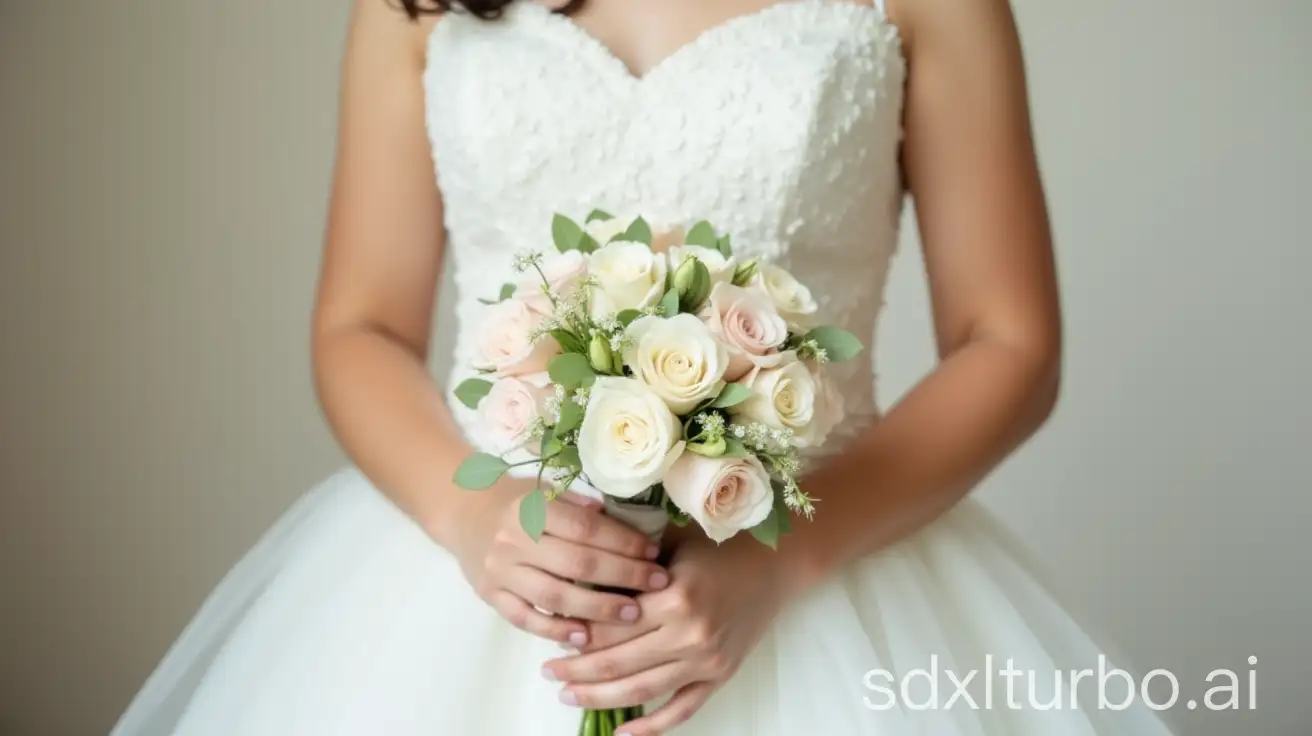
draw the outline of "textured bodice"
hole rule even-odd
[[[514,254],[528,249],[549,250],[551,217],[559,211],[580,221],[596,207],[618,215],[641,215],[656,225],[687,225],[705,218],[731,234],[737,255],[773,259],[812,289],[820,308],[818,320],[846,327],[872,348],[888,270],[896,244],[902,197],[898,164],[904,68],[898,33],[877,7],[836,0],[792,0],[739,17],[708,30],[642,76],[633,75],[615,54],[569,19],[530,2],[515,2],[497,22],[452,13],[437,23],[430,38],[426,74],[427,120],[444,207],[456,289],[456,350],[450,385],[463,378],[481,298],[494,297],[510,275]],[[857,360],[831,366],[846,402],[847,420],[834,437],[834,448],[876,415],[872,349]]]

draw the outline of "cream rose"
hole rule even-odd
[[[549,287],[552,294],[562,298],[567,298],[588,274],[587,259],[582,252],[575,250],[562,253],[555,251],[544,256],[540,265],[541,274],[537,268],[531,268],[524,272],[516,283],[515,297],[520,299],[533,309],[549,315],[553,310],[552,302],[544,292],[544,285]]]
[[[544,372],[523,377],[506,377],[494,380],[491,389],[478,405],[479,422],[496,449],[493,451],[500,455],[524,448],[535,455],[538,448],[529,439],[536,420],[544,416],[546,399],[553,394],[550,378]]]
[[[804,324],[818,311],[818,306],[810,290],[787,271],[777,265],[765,262],[761,262],[751,284],[770,296],[777,310],[784,319],[797,324]]]
[[[730,364],[725,376],[728,381],[737,381],[755,367],[775,367],[781,360],[780,349],[788,337],[788,327],[768,296],[760,291],[719,282],[713,289],[700,315],[713,335],[729,348]]]
[[[725,385],[725,373],[731,361],[726,346],[717,340],[705,323],[692,314],[683,313],[670,318],[652,316],[639,318],[629,325],[626,334],[628,344],[624,354],[624,363],[633,371],[634,377],[657,393],[675,414],[686,414],[700,402],[718,395]]]
[[[584,225],[584,231],[601,246],[605,246],[621,234],[625,233],[636,220],[636,216],[618,217],[602,220],[595,220]],[[681,227],[662,227],[648,222],[652,234],[651,250],[656,253],[665,253],[675,246],[683,243],[687,234]]]
[[[844,413],[841,398],[821,373],[812,370],[791,351],[784,354],[779,366],[767,369],[755,369],[740,382],[753,389],[754,394],[745,401],[731,408],[730,412],[760,423],[770,428],[786,430],[791,433],[793,446],[805,448],[821,446],[835,426],[842,421]]]
[[[589,273],[596,283],[590,294],[592,317],[601,319],[627,309],[640,309],[657,304],[664,294],[668,269],[666,259],[641,243],[616,241],[594,251],[589,257]]]
[[[701,526],[709,538],[719,543],[762,523],[771,512],[774,498],[769,476],[759,459],[754,456],[740,457],[725,456],[712,458],[689,452],[682,455],[671,467],[665,477],[664,488],[670,499]]]
[[[680,245],[670,248],[668,255],[670,272],[677,270],[687,257],[692,257],[699,261],[707,268],[712,286],[719,283],[727,283],[731,282],[738,264],[735,258],[725,256],[717,250],[700,246],[688,245]]]
[[[685,445],[679,421],[658,394],[642,383],[632,378],[600,376],[592,384],[583,421],[579,430],[578,447],[582,467],[588,483],[604,494],[619,498],[632,498],[662,480],[670,467],[683,453]]]
[[[539,333],[546,315],[531,308],[526,301],[514,297],[487,307],[478,335],[475,364],[479,368],[493,371],[498,376],[518,376],[545,371],[549,360],[561,352],[559,344],[549,335]]]

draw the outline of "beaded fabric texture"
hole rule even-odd
[[[877,7],[836,0],[792,0],[732,19],[702,33],[641,76],[633,74],[615,54],[567,17],[530,2],[512,3],[501,20],[488,22],[455,13],[438,22],[429,40],[425,85],[428,127],[442,194],[456,281],[456,350],[448,390],[468,375],[457,367],[470,364],[482,299],[497,294],[517,251],[550,248],[548,225],[556,212],[581,220],[595,207],[620,215],[642,214],[659,227],[709,220],[733,235],[737,255],[774,260],[811,288],[820,308],[817,321],[844,326],[873,347],[888,269],[897,244],[902,198],[898,160],[905,65],[897,30]],[[872,349],[859,359],[831,366],[847,415],[822,452],[837,452],[877,416]],[[450,401],[473,443],[484,446],[462,404]]]

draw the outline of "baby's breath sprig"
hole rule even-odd
[[[804,360],[811,360],[821,364],[828,363],[828,357],[827,352],[815,339],[805,339],[800,342],[797,349],[798,357]]]

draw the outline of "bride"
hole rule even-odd
[[[1098,676],[1111,665],[967,492],[1042,425],[1057,400],[1061,359],[1059,302],[1045,204],[1032,145],[1019,43],[1007,0],[587,0],[559,8],[521,0],[443,2],[356,0],[345,58],[337,166],[314,331],[315,380],[326,417],[354,463],[307,493],[226,576],[114,727],[114,735],[253,736],[575,734],[582,709],[647,705],[646,715],[621,727],[621,734],[753,735],[1164,734],[1169,729],[1123,680]],[[878,407],[873,360],[848,361],[837,375],[847,417],[806,471],[820,511],[770,550],[744,534],[719,545],[686,533],[653,550],[637,531],[580,504],[552,503],[543,540],[535,544],[520,530],[516,507],[532,480],[507,477],[489,491],[462,492],[451,481],[458,464],[484,443],[463,405],[447,400],[476,341],[480,298],[495,294],[516,253],[541,246],[553,212],[581,217],[594,208],[645,216],[676,241],[680,228],[705,217],[733,234],[736,250],[773,259],[808,286],[792,295],[815,305],[822,319],[873,339],[905,196],[914,200],[930,286],[941,364],[886,413]],[[434,297],[447,253],[456,285],[450,379],[439,385],[428,371]]]

